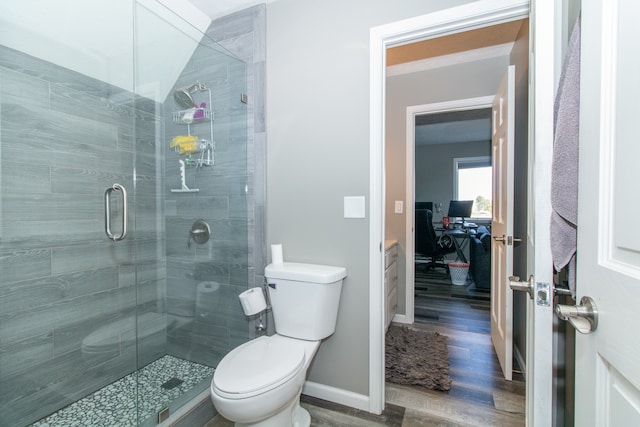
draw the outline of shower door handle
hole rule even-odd
[[[121,185],[116,183],[107,188],[104,195],[105,199],[104,206],[105,204],[105,232],[108,238],[114,241],[119,241],[125,239],[127,232],[127,194],[125,188]],[[121,191],[123,200],[122,219],[122,231],[120,235],[114,235],[111,231],[111,223],[110,196],[113,191]]]

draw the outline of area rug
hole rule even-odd
[[[426,331],[405,326],[391,324],[386,334],[386,380],[393,383],[399,384],[420,386],[433,390],[446,391],[450,390],[452,380],[449,375],[449,365],[447,343],[447,337],[436,332]]]

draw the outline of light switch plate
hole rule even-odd
[[[400,214],[404,213],[403,212],[403,201],[399,200],[395,201],[395,213]]]
[[[344,218],[365,218],[365,196],[344,196]]]

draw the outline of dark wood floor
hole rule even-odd
[[[415,298],[415,327],[436,331],[448,337],[450,372],[453,381],[451,389],[448,393],[434,392],[403,388],[387,383],[387,403],[401,404],[402,398],[411,403],[410,392],[438,401],[437,405],[428,404],[412,406],[407,403],[403,404],[406,409],[404,426],[441,425],[447,425],[524,426],[524,407],[525,385],[522,374],[518,370],[514,370],[514,381],[505,381],[490,339],[490,293],[475,290],[473,283],[462,286],[452,285],[443,269],[424,273],[418,267],[416,271]],[[432,424],[426,417],[435,417]]]
[[[524,409],[525,384],[521,374],[515,371],[513,381],[505,381],[499,366],[490,338],[490,294],[476,291],[472,283],[462,286],[452,285],[443,269],[425,273],[419,267],[416,272],[415,317],[414,327],[438,332],[448,337],[450,375],[453,381],[450,392],[433,391],[418,387],[386,383],[386,407],[384,413],[378,416],[321,400],[303,396],[302,404],[312,415],[312,426],[387,426],[410,427],[437,426],[525,426]],[[211,422],[208,427],[229,425],[218,419]]]

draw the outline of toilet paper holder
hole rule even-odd
[[[188,247],[190,249],[192,240],[199,244],[204,244],[209,240],[210,234],[210,228],[207,222],[202,219],[197,219],[193,224],[189,232]]]

